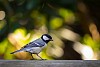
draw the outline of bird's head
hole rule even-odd
[[[42,40],[47,43],[50,41],[54,41],[53,40],[51,36],[47,34],[43,34],[41,37]]]

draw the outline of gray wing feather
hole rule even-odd
[[[40,39],[38,39],[36,40],[32,42],[31,42],[23,47],[21,48],[33,47],[41,47],[45,45],[45,43]]]

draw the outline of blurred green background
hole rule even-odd
[[[100,8],[99,10],[100,5],[100,1],[98,0],[0,0],[0,59],[6,59],[10,60],[14,59],[27,60],[31,59],[31,57],[29,53],[23,52],[17,53],[13,55],[9,53],[19,49],[28,43],[38,38],[43,34],[46,33],[50,34],[53,38],[54,41],[49,43],[47,47],[39,54],[42,58],[50,60],[99,60],[100,58],[100,33],[99,35],[100,29]],[[41,59],[35,55],[32,56],[36,59]]]

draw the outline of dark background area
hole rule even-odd
[[[23,46],[31,41],[32,41],[40,37],[42,34],[47,33],[51,35],[53,37],[54,41],[48,44],[48,45],[40,54],[41,57],[51,60],[55,60],[59,59],[64,60],[95,60],[99,60],[100,54],[100,33],[99,35],[100,29],[100,7],[100,1],[98,0],[0,0],[0,59],[18,59],[22,60],[22,59],[26,60],[31,59],[31,57],[28,53],[24,52],[22,52],[12,55],[10,53],[21,48]],[[35,59],[39,59],[36,55],[32,55]],[[4,17],[3,19],[1,18]]]

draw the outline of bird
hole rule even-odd
[[[48,42],[53,41],[52,37],[48,34],[43,34],[41,37],[27,44],[20,49],[10,53],[11,54],[15,54],[15,53],[24,51],[30,53],[32,58],[33,59],[34,59],[32,55],[32,54],[36,54],[37,56],[43,60],[42,57],[41,58],[38,54],[47,46]]]

